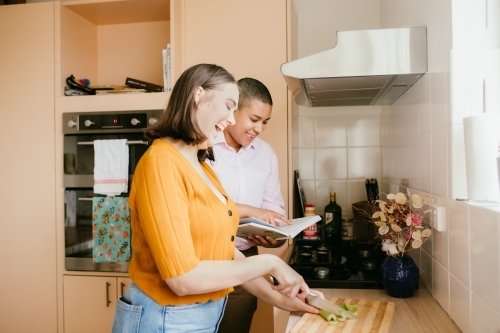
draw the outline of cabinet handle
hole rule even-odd
[[[124,295],[124,291],[125,283],[122,282],[120,283],[121,287],[121,293],[120,297]]]
[[[109,299],[109,288],[111,284],[108,282],[106,282],[106,307],[109,307],[109,304],[112,302]]]

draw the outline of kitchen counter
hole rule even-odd
[[[395,311],[390,326],[389,333],[398,333],[402,332],[409,333],[422,333],[433,332],[460,333],[461,331],[446,312],[432,296],[422,284],[415,292],[414,297],[401,299],[388,296],[385,290],[375,289],[317,289],[324,293],[326,300],[334,297],[341,298],[389,301],[395,303]],[[303,313],[301,312],[291,312],[285,333],[289,333],[294,325],[299,321]]]

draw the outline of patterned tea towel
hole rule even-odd
[[[129,150],[126,139],[118,139],[114,140],[94,140],[94,193],[112,196],[119,195],[119,194],[128,192],[128,174]]]
[[[130,241],[130,216],[128,202],[128,198],[122,197],[93,197],[93,204],[92,228],[94,244],[93,249],[93,262],[129,262],[131,258]]]

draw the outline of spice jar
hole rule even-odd
[[[303,239],[314,239],[314,240],[318,239],[318,233],[317,224],[313,224],[302,231],[302,233]],[[304,215],[307,216],[312,216],[316,215],[315,210],[315,204],[307,203],[305,204],[305,208]]]
[[[349,219],[347,220],[343,219],[342,222],[342,240],[346,241],[350,240],[354,240],[354,221],[353,219]]]

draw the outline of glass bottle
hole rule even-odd
[[[331,242],[335,244],[339,244],[342,240],[342,210],[340,206],[336,202],[336,192],[330,192],[330,203],[326,206],[324,210],[323,229],[323,240]]]

